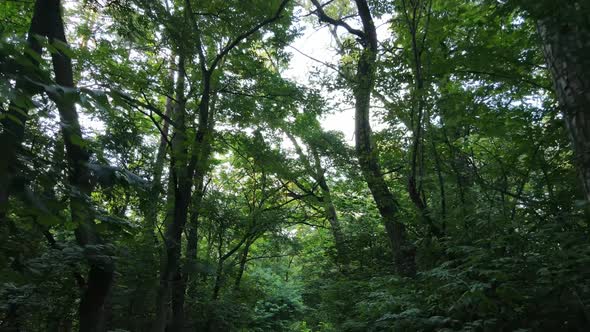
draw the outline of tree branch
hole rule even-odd
[[[316,14],[320,22],[323,22],[331,24],[335,26],[339,26],[345,28],[348,32],[357,36],[363,40],[365,40],[366,36],[364,32],[360,30],[353,28],[348,24],[341,19],[335,19],[327,15],[324,10],[323,7],[329,3],[322,5],[316,0],[310,0],[316,8]]]

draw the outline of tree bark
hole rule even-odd
[[[321,191],[325,214],[330,224],[336,248],[339,263],[348,264],[349,260],[348,249],[347,251],[345,240],[338,217],[336,209],[333,203],[331,193],[325,177],[325,171],[321,165],[321,161],[316,148],[310,147],[311,152],[314,159],[315,172],[316,176],[316,180],[318,183]]]
[[[157,218],[159,207],[160,194],[162,190],[162,177],[167,151],[170,126],[168,119],[163,119],[162,124],[160,141],[154,163],[152,186],[150,191],[148,200],[144,203],[146,211],[146,233],[153,237],[154,234],[154,230],[157,224]],[[174,74],[175,56],[172,56],[170,60],[170,66],[171,66],[167,80],[171,85],[170,91],[168,91],[170,95],[174,95],[175,85]],[[175,107],[175,104],[172,97],[169,96],[166,98],[165,113],[166,118],[171,118]]]
[[[586,200],[590,203],[590,58],[590,15],[587,4],[578,4],[574,2],[567,2],[563,5],[563,12],[569,15],[541,18],[537,20],[537,27],[542,43],[542,47],[547,65],[552,77],[554,87],[565,122],[571,138],[575,154],[575,163],[580,177]]]
[[[342,20],[329,17],[317,0],[311,0],[316,8],[316,14],[320,21],[345,28],[351,34],[356,36],[360,43],[361,47],[353,89],[355,102],[355,148],[361,171],[381,215],[392,250],[395,268],[400,275],[413,277],[416,273],[415,256],[415,249],[413,245],[407,238],[405,225],[398,219],[398,203],[385,182],[379,163],[379,151],[373,140],[370,119],[371,96],[375,83],[376,64],[378,49],[378,42],[376,30],[369,7],[366,0],[354,0],[362,23],[362,30],[355,29]]]
[[[51,96],[57,104],[61,122],[61,130],[66,150],[69,184],[80,192],[70,194],[70,206],[72,220],[78,224],[75,233],[78,244],[85,248],[90,269],[88,275],[85,289],[80,301],[79,312],[79,331],[91,332],[104,330],[104,309],[105,301],[110,291],[114,273],[114,264],[111,258],[103,258],[110,256],[110,252],[105,252],[104,243],[95,227],[93,210],[88,201],[93,189],[90,179],[91,175],[87,166],[90,156],[83,143],[82,135],[77,112],[73,101],[58,95]],[[57,41],[67,45],[59,0],[46,0],[46,6],[47,14],[50,19],[47,34],[50,42]],[[51,54],[56,84],[68,88],[75,88],[74,82],[71,59],[59,50]]]
[[[201,79],[202,87],[198,111],[199,121],[195,140],[190,145],[184,132],[184,117],[175,123],[181,126],[173,139],[172,145],[171,172],[174,181],[174,206],[173,219],[166,231],[165,241],[166,247],[166,263],[161,272],[160,285],[157,301],[157,315],[153,328],[153,332],[163,332],[166,327],[165,321],[166,307],[166,299],[170,294],[170,290],[174,289],[172,300],[172,321],[168,327],[169,331],[178,331],[184,326],[184,300],[185,284],[180,265],[181,249],[181,236],[188,218],[188,210],[191,199],[193,182],[195,178],[195,171],[200,171],[197,177],[204,176],[202,169],[207,162],[209,146],[209,141],[212,137],[208,122],[210,113],[211,93],[211,87],[213,74],[223,61],[228,53],[244,40],[265,26],[277,20],[289,0],[283,0],[273,16],[255,25],[249,30],[237,36],[219,52],[210,63],[207,59],[200,36],[195,41],[201,69]],[[196,23],[190,1],[186,0],[185,14],[187,18],[187,23],[195,24],[195,31],[200,32]],[[190,155],[186,148],[191,145]],[[207,158],[202,157],[206,151]]]
[[[187,165],[188,153],[186,149],[185,117],[186,117],[184,89],[185,79],[185,56],[180,55],[178,61],[178,77],[175,89],[175,96],[177,103],[174,112],[174,122],[178,125],[174,128],[174,132],[171,142],[170,171],[171,177],[169,194],[172,205],[171,217],[166,226],[164,237],[165,253],[161,261],[160,281],[156,301],[156,316],[152,328],[153,332],[163,332],[166,327],[172,285],[179,266],[181,247],[181,236],[187,216],[184,212],[188,207],[190,199],[187,195],[187,189],[190,196],[191,180],[187,176]]]
[[[333,203],[330,190],[325,177],[325,171],[322,167],[320,158],[316,148],[309,142],[305,142],[311,152],[313,159],[313,167],[308,158],[304,154],[302,149],[294,136],[287,131],[286,134],[293,144],[298,155],[306,170],[319,185],[322,195],[321,199],[325,215],[330,225],[337,253],[337,260],[339,263],[346,264],[349,262],[348,257],[348,253],[346,247],[344,234],[342,232],[340,222],[337,215],[337,212]]]
[[[195,185],[195,192],[193,198],[193,202],[191,218],[187,226],[187,242],[185,254],[184,274],[182,276],[182,281],[178,286],[179,299],[181,292],[183,295],[177,306],[183,305],[183,308],[178,307],[177,312],[183,311],[179,316],[184,317],[184,311],[186,310],[185,301],[185,294],[190,295],[195,292],[187,292],[187,288],[191,280],[191,276],[196,272],[198,243],[198,230],[201,204],[206,191],[204,180],[208,169],[214,130],[214,119],[216,95],[213,95],[211,99],[210,108],[207,115],[207,121],[202,125],[207,127],[206,133],[203,136],[203,140],[201,148],[199,149],[200,155],[196,163],[194,179]],[[199,126],[200,130],[203,127]]]
[[[378,50],[378,43],[376,31],[367,2],[363,0],[355,0],[363,26],[363,46],[357,66],[356,80],[354,89],[355,105],[355,139],[356,151],[362,173],[367,183],[379,211],[383,219],[388,237],[393,251],[394,260],[397,272],[405,276],[414,276],[416,272],[415,259],[415,248],[407,238],[405,225],[398,219],[398,203],[385,182],[379,163],[379,151],[373,140],[370,122],[371,93],[375,83],[376,58]]]
[[[246,242],[240,258],[238,273],[235,280],[234,285],[234,291],[238,291],[240,287],[240,285],[243,275],[245,271],[246,264],[248,260],[249,250],[251,245],[255,242],[256,238],[252,237],[253,238],[249,238]]]

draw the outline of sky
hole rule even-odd
[[[310,74],[317,66],[326,67],[311,58],[319,60],[323,62],[334,63],[337,56],[331,34],[326,26],[318,28],[304,22],[303,27],[305,32],[293,42],[286,50],[293,55],[292,56],[289,68],[284,74],[285,78],[290,79],[300,84],[308,85]],[[342,109],[336,110],[322,119],[321,124],[325,130],[335,130],[343,132],[345,138],[350,145],[354,138],[354,110],[351,105],[344,105]],[[323,91],[327,94],[336,97],[339,92],[335,91]]]

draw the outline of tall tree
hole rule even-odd
[[[556,95],[567,126],[575,153],[575,163],[577,167],[586,199],[590,203],[590,118],[588,114],[590,107],[590,61],[588,57],[590,49],[590,5],[582,1],[567,1],[558,4],[550,1],[541,1],[537,3],[526,3],[524,8],[529,9],[536,21],[547,66],[551,74]]]
[[[73,189],[70,198],[71,219],[78,225],[75,231],[77,242],[87,250],[87,257],[90,268],[86,282],[84,293],[81,299],[79,311],[80,319],[79,331],[101,331],[105,329],[104,320],[104,310],[105,302],[110,290],[114,272],[114,264],[96,228],[94,221],[94,212],[88,201],[93,189],[90,171],[88,167],[90,155],[85,146],[77,113],[73,100],[67,98],[65,89],[61,95],[52,96],[56,102],[60,116],[62,133],[65,145],[69,182]],[[49,18],[47,22],[47,36],[50,43],[63,43],[56,51],[52,52],[52,59],[56,83],[67,89],[75,89],[71,59],[62,49],[67,46],[63,21],[60,0],[49,0],[46,9]]]
[[[363,0],[354,0],[362,23],[362,30],[353,28],[341,19],[335,19],[327,15],[322,4],[315,0],[311,0],[316,8],[316,13],[320,21],[345,28],[348,32],[358,38],[361,48],[358,60],[353,86],[355,105],[355,141],[357,156],[363,175],[383,219],[393,253],[396,268],[399,273],[406,276],[412,276],[416,274],[415,248],[407,236],[406,227],[399,217],[399,203],[390,190],[384,179],[379,160],[379,150],[375,144],[370,123],[371,99],[372,91],[375,85],[375,77],[378,48],[377,33],[368,3]]]
[[[198,57],[200,73],[200,95],[198,107],[198,125],[194,140],[190,141],[183,128],[178,129],[172,145],[173,153],[170,170],[172,175],[174,192],[174,199],[172,219],[167,228],[165,236],[166,257],[164,266],[161,271],[161,281],[157,304],[157,315],[154,325],[153,331],[163,331],[165,327],[167,295],[173,289],[172,308],[173,314],[170,329],[175,332],[183,328],[184,316],[184,294],[186,287],[180,266],[182,233],[187,222],[190,202],[194,183],[202,183],[209,156],[202,151],[209,151],[212,143],[212,127],[209,123],[210,118],[213,80],[219,67],[230,52],[246,39],[280,18],[289,0],[284,0],[280,2],[270,17],[265,17],[250,27],[246,27],[244,31],[238,31],[236,36],[225,43],[219,51],[206,49],[203,33],[192,7],[191,0],[186,0],[184,9],[186,18],[185,23],[192,27],[196,41],[196,53]],[[179,118],[178,122],[183,124],[186,118]],[[212,60],[207,56],[213,52]]]
[[[1,122],[3,129],[0,135],[0,150],[3,156],[0,161],[0,222],[4,223],[4,219],[8,210],[8,202],[15,180],[19,173],[19,162],[18,158],[19,152],[25,133],[25,129],[29,110],[32,106],[31,98],[37,88],[32,84],[27,81],[27,77],[23,75],[16,81],[15,90],[19,97],[10,101],[7,111],[2,113],[2,117]],[[36,36],[47,36],[48,15],[47,4],[42,1],[36,1],[27,37],[27,45],[32,53],[37,56],[41,55],[43,48]],[[26,57],[34,67],[38,67],[38,62],[35,56],[30,55]],[[30,75],[35,73],[31,72]]]

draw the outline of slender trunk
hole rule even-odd
[[[221,288],[222,279],[223,267],[226,257],[226,255],[222,255],[223,241],[223,233],[222,235],[223,230],[220,229],[218,235],[217,255],[218,257],[216,270],[215,279],[213,290],[211,296],[211,300],[214,301],[218,299]],[[207,325],[210,326],[209,322]]]
[[[422,187],[421,179],[424,171],[424,137],[425,123],[429,122],[428,116],[425,113],[425,93],[424,70],[422,60],[422,56],[429,22],[431,1],[424,3],[421,1],[407,3],[403,1],[404,14],[411,37],[411,46],[413,66],[414,86],[412,93],[411,131],[413,132],[413,137],[412,146],[410,152],[410,172],[407,185],[409,196],[417,210],[421,218],[428,226],[431,233],[437,237],[441,235],[441,231],[431,218]],[[422,19],[426,20],[423,31],[419,32],[418,27]],[[426,9],[428,11],[425,16],[422,11]],[[422,155],[419,162],[418,155]],[[424,34],[419,37],[419,33]]]
[[[566,17],[547,17],[537,21],[537,28],[542,41],[542,46],[547,64],[552,77],[554,88],[572,141],[575,154],[575,161],[584,191],[586,200],[590,201],[590,63],[587,58],[590,53],[590,24],[588,20],[588,12],[584,13],[584,9],[576,8],[575,2],[563,4],[564,11],[571,15]]]
[[[70,196],[70,204],[72,220],[76,220],[79,224],[75,231],[75,235],[79,245],[88,248],[87,257],[90,268],[85,289],[80,302],[79,311],[80,331],[101,331],[105,329],[104,322],[104,304],[111,287],[114,271],[114,263],[109,259],[105,260],[100,257],[106,254],[97,250],[97,246],[101,246],[103,242],[95,228],[93,211],[86,201],[86,197],[90,196],[92,189],[89,171],[86,166],[89,160],[89,154],[80,143],[82,135],[77,113],[73,103],[63,100],[58,96],[54,96],[60,114],[62,133],[66,149],[66,156],[68,167],[68,176],[70,185],[78,190],[80,194],[74,194]],[[65,55],[61,53],[53,53],[52,57],[56,81],[60,86],[74,88],[71,60]],[[55,38],[65,43],[65,36],[61,19],[59,15],[59,2],[56,0],[54,9],[57,14],[55,25]]]
[[[7,111],[1,115],[3,115],[0,121],[2,128],[2,132],[0,135],[0,154],[3,156],[0,159],[0,222],[3,223],[6,214],[8,210],[8,200],[11,193],[14,181],[19,172],[19,164],[17,156],[23,140],[27,118],[28,118],[28,110],[33,107],[31,100],[34,93],[38,89],[31,84],[23,77],[19,77],[16,82],[15,87],[16,93],[22,95],[22,101],[11,100]],[[42,48],[35,35],[47,36],[47,28],[50,18],[49,16],[48,5],[45,1],[36,1],[33,15],[27,37],[27,45],[36,55],[42,55]],[[27,54],[28,60],[38,68],[38,62],[32,57]]]
[[[203,140],[198,151],[200,154],[196,163],[194,179],[195,183],[195,194],[194,194],[191,218],[187,226],[187,234],[186,259],[184,267],[185,272],[181,281],[178,292],[185,294],[192,277],[196,271],[198,243],[198,225],[201,205],[205,192],[205,185],[204,180],[209,164],[209,160],[211,152],[212,137],[214,130],[214,114],[216,97],[214,94],[211,99],[210,108],[207,113],[207,121],[199,125],[199,129],[201,132],[206,125],[207,129],[203,136]],[[184,299],[183,295],[182,302],[178,304],[183,306],[183,308],[178,307],[178,311],[185,311]],[[194,295],[194,292],[189,292],[190,294]],[[184,316],[184,312],[180,315]]]
[[[154,164],[152,185],[148,200],[145,202],[146,206],[146,232],[150,235],[154,235],[154,230],[157,224],[157,217],[159,206],[160,194],[162,190],[162,175],[167,152],[170,123],[164,118],[162,122],[160,142],[158,148]],[[169,92],[171,96],[174,94],[174,69],[175,57],[171,56],[170,65],[171,66],[168,77],[168,82],[172,85]],[[168,96],[166,99],[165,114],[166,118],[171,118],[175,105],[172,97]]]
[[[255,239],[253,238],[246,241],[244,249],[242,250],[242,254],[240,258],[239,269],[234,284],[234,290],[237,291],[239,290],[241,281],[243,276],[248,258],[249,250],[251,245],[254,243]]]
[[[172,287],[177,287],[174,293],[173,304],[173,324],[169,327],[169,331],[177,331],[183,326],[184,314],[184,289],[182,273],[179,265],[181,246],[181,237],[188,215],[188,209],[195,172],[206,161],[201,157],[204,150],[208,149],[208,143],[212,135],[208,123],[210,109],[212,76],[217,67],[222,63],[226,55],[242,41],[264,26],[273,22],[279,18],[280,14],[287,4],[287,0],[283,0],[274,16],[262,22],[246,32],[237,36],[228,46],[223,48],[211,62],[208,69],[206,58],[200,36],[196,37],[196,42],[201,70],[202,90],[199,105],[199,122],[195,140],[191,146],[191,152],[190,156],[184,151],[188,141],[183,137],[182,141],[184,144],[173,147],[173,158],[175,166],[170,168],[174,170],[173,176],[175,180],[175,198],[174,219],[172,224],[167,231],[167,261],[166,266],[161,273],[161,295],[165,295],[170,292],[169,282],[172,278],[177,281]],[[196,24],[191,6],[191,1],[185,0],[185,14],[187,19],[186,23]],[[163,331],[165,327],[162,323],[163,310],[160,308],[157,313],[161,316],[156,319],[154,331]],[[159,294],[158,303],[164,304]],[[180,151],[176,154],[175,149]]]
[[[206,171],[211,147],[212,133],[212,127],[209,123],[213,114],[211,110],[211,72],[204,70],[202,79],[203,89],[199,106],[199,123],[197,129],[196,138],[192,145],[191,156],[187,169],[186,175],[190,180],[190,186],[188,186],[186,194],[188,199],[190,199],[192,185],[194,180],[202,186],[203,179]],[[183,276],[180,265],[177,265],[177,269],[175,277],[174,289],[172,301],[172,322],[168,329],[172,332],[180,331],[184,323],[184,305],[187,276]],[[182,210],[185,224],[188,214],[188,203]],[[196,250],[195,243],[190,243],[191,250]],[[195,261],[191,252],[191,256],[189,264]],[[191,242],[195,240],[193,231],[193,238]]]
[[[399,210],[398,203],[389,189],[384,179],[379,163],[379,152],[373,141],[372,130],[370,124],[370,107],[371,93],[375,83],[375,70],[377,51],[377,38],[375,26],[367,3],[363,0],[355,0],[363,24],[364,34],[364,46],[357,65],[356,84],[354,88],[355,106],[355,139],[356,151],[362,173],[367,183],[379,211],[383,219],[388,237],[391,244],[396,268],[398,273],[405,276],[414,276],[416,272],[415,259],[415,248],[407,238],[405,225],[399,219],[398,214]]]
[[[293,261],[295,257],[296,256],[291,256],[289,260],[289,263],[285,272],[285,282],[289,282],[289,272],[292,265]]]
[[[174,112],[174,120],[177,126],[174,130],[174,134],[171,141],[172,145],[170,167],[171,178],[169,192],[169,199],[172,203],[171,209],[164,236],[165,253],[161,263],[160,280],[156,301],[156,316],[152,328],[153,332],[163,332],[166,326],[172,287],[179,265],[181,246],[181,237],[187,215],[183,211],[188,209],[190,199],[187,195],[187,189],[190,196],[191,180],[187,178],[187,152],[185,147],[186,136],[184,123],[185,119],[185,104],[184,89],[185,61],[184,56],[180,55],[178,61],[178,78],[176,83],[175,94],[177,102]]]
[[[431,143],[435,162],[436,171],[439,184],[440,195],[441,215],[442,223],[442,227],[441,231],[443,235],[446,231],[446,199],[444,178],[442,172],[442,165],[440,157],[436,147],[436,144],[433,139]]]
[[[196,291],[194,287],[190,287],[191,277],[195,275],[197,271],[198,243],[198,230],[201,204],[204,194],[204,177],[196,178],[195,188],[195,192],[193,196],[192,211],[187,226],[187,242],[185,250],[185,262],[183,268],[183,272],[181,281],[178,285],[176,292],[178,299],[176,302],[176,306],[172,311],[178,313],[176,319],[180,316],[184,317],[184,313],[188,310],[188,306],[186,302],[186,297],[195,300]]]
[[[218,300],[222,285],[223,263],[224,265],[225,259],[221,255],[222,241],[220,237],[218,248],[218,259],[215,278],[214,285],[211,296],[211,302],[214,303]],[[213,312],[211,312],[205,324],[205,331],[212,332],[216,331],[216,327],[218,319],[217,315]]]
[[[246,235],[232,248],[229,251],[222,255],[223,241],[223,230],[220,230],[220,233],[218,233],[218,244],[217,249],[218,257],[218,262],[216,272],[216,276],[213,290],[211,298],[212,301],[218,300],[221,289],[223,285],[223,268],[226,261],[228,259],[242,247],[246,243],[250,242],[250,246],[259,236],[263,235],[260,233],[251,233]]]
[[[313,156],[315,169],[316,179],[319,185],[322,195],[323,203],[326,216],[330,224],[335,243],[339,262],[346,265],[348,262],[348,252],[346,246],[345,240],[338,217],[337,212],[333,203],[331,193],[325,177],[325,171],[322,167],[320,158],[317,150],[313,147],[311,147],[311,152]]]
[[[76,220],[79,224],[75,231],[75,235],[79,245],[85,248],[90,269],[87,277],[86,288],[80,300],[79,313],[79,331],[101,331],[105,329],[104,322],[104,307],[105,301],[110,291],[114,273],[114,264],[110,258],[104,259],[110,255],[104,252],[105,249],[97,249],[104,245],[95,227],[93,210],[85,198],[91,196],[92,188],[90,177],[90,173],[87,167],[89,160],[89,154],[81,143],[82,135],[77,113],[74,103],[57,95],[53,95],[60,115],[62,136],[65,144],[69,183],[80,192],[70,196],[70,205],[72,220]],[[67,45],[61,13],[60,0],[47,1],[47,11],[49,18],[47,30],[50,41],[57,40]],[[61,52],[57,51],[52,54],[52,59],[56,83],[67,88],[74,88],[73,73],[71,59]]]
[[[344,235],[343,235],[335,207],[332,200],[330,190],[325,177],[325,170],[322,168],[320,158],[316,148],[309,143],[307,144],[310,151],[311,151],[314,163],[313,167],[294,136],[290,133],[286,132],[287,137],[291,140],[299,157],[305,168],[319,185],[322,193],[322,202],[325,214],[330,224],[334,240],[337,253],[337,261],[344,264],[348,263],[348,254],[346,248]]]

